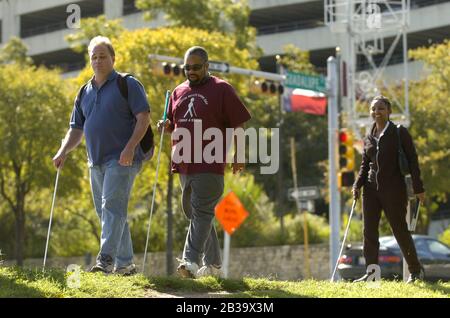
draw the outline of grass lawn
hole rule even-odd
[[[293,298],[297,297],[316,298],[342,297],[349,298],[383,297],[394,298],[414,297],[425,298],[450,298],[450,282],[427,283],[419,282],[410,285],[402,282],[381,281],[378,286],[365,283],[350,283],[346,282],[332,283],[325,281],[308,280],[300,281],[277,281],[259,278],[227,279],[220,279],[209,277],[194,280],[175,277],[146,277],[141,274],[129,277],[81,272],[78,287],[76,286],[73,274],[68,274],[61,270],[48,270],[44,273],[40,270],[28,270],[15,267],[0,267],[0,297],[47,297],[51,298],[82,297],[137,297],[141,298],[148,297],[238,297]],[[76,288],[69,288],[75,285]]]

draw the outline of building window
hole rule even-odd
[[[139,12],[141,11],[136,7],[136,0],[124,0],[123,5],[123,15],[128,15]]]
[[[30,37],[36,35],[43,34],[66,29],[67,27],[67,18],[69,14],[66,11],[67,6],[65,4],[64,6],[52,7],[44,10],[28,13],[20,16],[20,36],[23,38]],[[104,12],[103,0],[84,0],[86,1],[74,2],[80,6],[81,14],[81,18],[94,17],[103,14]]]

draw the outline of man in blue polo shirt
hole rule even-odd
[[[70,127],[60,148],[53,159],[54,166],[61,169],[69,152],[79,145],[84,134],[86,143],[91,186],[95,208],[101,222],[101,235],[100,250],[96,260],[96,264],[91,271],[99,271],[107,273],[114,272],[126,275],[135,273],[136,269],[133,260],[133,250],[130,232],[127,220],[127,208],[131,190],[134,180],[142,165],[143,153],[139,145],[149,125],[149,115],[150,109],[143,86],[134,78],[130,76],[125,78],[128,89],[128,99],[122,98],[117,79],[119,75],[114,69],[115,54],[109,38],[98,36],[92,39],[88,47],[90,62],[94,72],[94,76],[86,85],[81,93],[82,98],[76,98],[70,121]]]

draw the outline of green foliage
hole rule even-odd
[[[85,53],[87,58],[87,48],[90,40],[96,36],[101,35],[109,38],[116,37],[122,32],[124,31],[124,27],[120,24],[122,23],[121,19],[109,20],[103,15],[95,17],[82,19],[81,22],[82,26],[78,32],[67,35],[65,39],[70,45],[73,50],[79,53]],[[88,58],[85,60],[88,61]]]
[[[288,44],[283,49],[284,53],[280,60],[280,64],[284,67],[290,71],[296,72],[300,72],[306,74],[313,75],[317,74],[314,66],[310,62],[310,55],[309,51],[305,51],[291,44]]]
[[[255,29],[249,26],[249,21],[250,9],[246,1],[220,0],[199,0],[190,2],[175,0],[137,0],[136,5],[138,8],[145,11],[145,18],[151,20],[155,18],[159,13],[164,12],[166,20],[170,22],[172,26],[181,27],[187,27],[193,29],[199,29],[211,32],[219,32],[228,36],[232,35],[236,38],[237,48],[255,48],[255,44],[256,33]]]
[[[0,144],[0,159],[1,171],[5,185],[5,194],[10,197],[14,195],[8,191],[22,185],[15,182],[22,179],[25,192],[31,191],[36,187],[40,189],[53,186],[55,171],[49,156],[58,149],[61,140],[56,136],[63,136],[67,123],[67,114],[70,109],[70,101],[67,97],[67,88],[61,80],[57,72],[31,66],[22,66],[14,64],[0,66],[0,80],[3,84],[0,88],[0,133],[2,137]],[[70,164],[65,169],[68,173],[66,178],[67,182],[62,182],[61,192],[66,194],[69,182],[72,189],[77,189],[75,180],[80,171]],[[7,177],[12,175],[21,176],[17,181]]]
[[[450,57],[448,53],[450,49],[450,41],[446,39],[443,43],[434,45],[427,48],[419,48],[409,52],[411,58],[422,61],[429,74],[422,80],[412,83],[410,91],[410,104],[412,117],[410,131],[412,135],[417,149],[425,189],[428,199],[424,205],[425,211],[420,214],[420,219],[417,227],[419,233],[426,233],[429,221],[429,216],[437,210],[439,202],[445,202],[450,184],[450,171],[447,166],[450,159],[450,134],[448,128],[448,119],[450,115]]]
[[[327,243],[329,236],[329,226],[324,218],[304,211],[302,214],[288,214],[285,218],[285,232],[281,233],[278,229],[278,244],[295,245],[300,244],[304,244],[304,227],[305,217],[307,222],[308,242],[310,244]]]
[[[322,186],[326,184],[325,173],[327,168],[324,164],[327,159],[327,139],[323,137],[327,135],[327,117],[307,114],[302,112],[280,112],[280,103],[277,97],[269,97],[258,95],[250,95],[255,99],[252,111],[252,119],[247,126],[262,127],[279,127],[280,118],[282,123],[280,142],[280,169],[283,177],[281,184],[281,203],[278,199],[278,174],[272,175],[260,175],[258,165],[249,165],[248,169],[254,174],[257,182],[263,184],[264,188],[270,199],[280,204],[276,206],[276,215],[282,215],[290,211],[295,211],[295,203],[287,200],[288,189],[294,187],[293,183],[289,140],[292,136],[295,140],[298,186]],[[314,67],[309,61],[309,53],[293,46],[289,45],[284,48],[284,53],[279,63],[289,70],[311,74],[316,74]]]
[[[12,37],[5,45],[1,50],[0,55],[0,64],[16,63],[21,64],[25,64],[29,65],[32,63],[32,59],[27,56],[27,48],[23,42],[17,37]]]
[[[448,119],[450,115],[450,56],[448,53],[450,49],[450,41],[448,39],[443,43],[434,45],[428,48],[419,48],[410,52],[410,55],[413,59],[423,61],[426,67],[430,72],[426,78],[413,84],[411,88],[411,106],[412,122],[410,130],[414,138],[418,153],[423,177],[427,194],[430,198],[436,196],[443,200],[450,186],[450,171],[448,168],[448,164],[450,157],[450,134],[448,128]]]
[[[211,60],[225,60],[231,64],[244,68],[257,69],[257,62],[246,49],[236,49],[236,40],[231,36],[225,36],[221,33],[181,27],[179,28],[151,29],[141,29],[130,31],[124,31],[116,38],[111,39],[116,52],[116,62],[115,66],[117,70],[134,74],[144,85],[147,91],[150,104],[152,108],[152,118],[158,118],[162,115],[164,103],[165,91],[173,88],[185,80],[181,78],[173,78],[160,74],[160,62],[152,61],[148,58],[148,54],[159,54],[183,58],[186,50],[192,46],[197,45],[204,46],[208,51]],[[234,74],[225,75],[220,77],[229,81],[242,96],[248,94],[248,83],[244,77]],[[86,66],[77,79],[76,84],[81,86],[92,74],[90,67]]]
[[[60,74],[55,71],[50,71],[42,67],[38,68],[25,62],[22,54],[24,46],[15,40],[11,40],[1,52],[1,56],[10,56],[7,60],[16,62],[0,65],[0,133],[2,137],[0,141],[0,193],[2,200],[0,218],[6,221],[2,226],[2,232],[8,236],[3,247],[8,255],[22,259],[26,239],[31,244],[39,244],[39,240],[34,240],[34,232],[39,232],[47,219],[50,208],[51,194],[46,197],[44,206],[37,204],[36,199],[42,191],[53,190],[56,173],[51,161],[51,157],[57,150],[67,125],[67,115],[70,111],[70,101],[67,96],[69,87],[60,78]],[[65,168],[67,174],[60,183],[58,191],[59,196],[65,196],[69,191],[75,191],[79,189],[77,181],[81,171],[74,164],[68,163]],[[46,215],[41,219],[34,217],[42,214],[44,207]],[[12,46],[20,49],[9,50]],[[22,52],[15,55],[10,52]],[[26,223],[28,217],[32,223]]]

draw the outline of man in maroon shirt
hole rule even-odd
[[[230,84],[208,73],[208,54],[204,48],[196,46],[186,50],[184,61],[184,69],[187,80],[175,88],[171,95],[166,122],[164,123],[165,131],[172,134],[172,172],[179,173],[182,190],[182,207],[185,214],[191,220],[186,238],[182,259],[177,271],[181,276],[194,278],[199,276],[212,275],[220,276],[222,263],[217,235],[213,224],[214,218],[214,208],[223,194],[224,184],[224,173],[226,162],[226,128],[238,128],[251,118],[249,113]],[[245,164],[237,162],[235,154],[232,166],[233,174],[242,171]],[[215,147],[214,160],[204,155],[213,143],[222,147]],[[208,132],[215,132],[213,140],[204,140]],[[164,122],[160,121],[157,128],[161,131]]]

